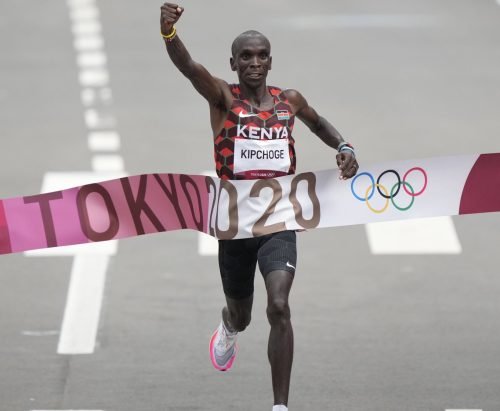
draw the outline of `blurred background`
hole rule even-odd
[[[257,272],[253,323],[240,339],[240,350],[234,367],[228,374],[213,371],[208,355],[208,341],[220,319],[223,297],[213,243],[192,232],[177,232],[125,240],[90,249],[78,248],[0,257],[0,410],[271,410],[272,392],[266,351],[268,330],[263,282]],[[498,246],[499,216],[492,214],[423,222],[404,226],[351,227],[311,231],[300,235],[298,269],[290,300],[296,341],[289,409],[354,411],[500,409],[500,288]],[[229,67],[230,45],[240,32],[255,28],[270,37],[274,65],[267,83],[285,88],[295,88],[355,146],[362,167],[373,162],[500,151],[500,4],[494,0],[345,0],[202,1],[186,0],[177,30],[192,56],[214,75],[233,83],[238,80]],[[160,3],[149,1],[76,0],[31,2],[18,0],[0,3],[0,198],[7,198],[129,174],[164,172],[200,174],[213,170],[213,151],[207,104],[169,61],[159,30]],[[335,168],[335,154],[299,123],[294,130],[299,172]],[[424,248],[425,235],[437,238],[438,247]]]

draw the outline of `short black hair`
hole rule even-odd
[[[271,47],[270,42],[267,37],[260,32],[255,30],[249,30],[242,33],[235,38],[232,44],[231,49],[232,54],[233,58],[235,58],[239,48],[242,41],[242,40],[253,37],[260,37],[264,39],[268,46],[270,51]]]

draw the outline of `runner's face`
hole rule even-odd
[[[232,70],[237,72],[240,82],[244,82],[250,85],[256,86],[261,83],[265,82],[268,72],[271,68],[272,59],[270,55],[270,47],[268,42],[262,37],[255,36],[243,39],[240,43],[235,57],[231,59],[231,64]]]

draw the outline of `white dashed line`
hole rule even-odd
[[[107,64],[105,52],[104,54],[102,51],[93,51],[91,52],[84,52],[79,54],[77,58],[77,63],[80,68],[101,67]]]
[[[113,131],[104,131],[100,132],[95,132],[89,133],[88,139],[88,143],[90,150],[95,151],[116,151],[120,149],[120,137],[117,132]]]
[[[86,21],[76,21],[71,27],[74,37],[85,35],[93,35],[101,33],[102,29],[100,23],[94,20]]]
[[[116,122],[114,116],[101,112],[95,109],[87,109],[84,114],[85,122],[89,130],[112,128],[115,128]]]
[[[93,36],[77,37],[74,41],[74,46],[77,51],[90,51],[99,50],[103,48],[104,44],[102,37],[95,35],[91,35]]]
[[[79,75],[79,79],[81,86],[86,87],[100,87],[107,86],[109,81],[109,75],[106,69],[99,68],[93,69],[84,69],[80,71]]]
[[[372,253],[389,255],[394,254],[459,254],[463,251],[459,240],[451,217],[438,217],[436,218],[420,219],[369,224],[365,226],[369,244]]]
[[[96,7],[88,6],[80,8],[75,5],[75,7],[70,13],[70,18],[74,21],[88,20],[97,19],[99,18],[99,12],[97,8]]]
[[[101,35],[102,28],[99,19],[99,11],[94,0],[67,0],[69,11],[72,22],[73,42],[77,54],[76,58],[79,69],[79,80],[81,87],[81,100],[84,107],[84,119],[89,133],[88,140],[89,148],[93,151],[92,166],[94,171],[105,172],[105,174],[93,172],[49,173],[45,176],[42,190],[51,191],[125,176],[123,158],[114,152],[120,148],[120,138],[115,129],[116,121],[110,110],[112,95],[109,85],[109,73],[106,66],[107,58],[103,50],[104,40]],[[61,354],[91,354],[95,350],[107,269],[110,257],[117,252],[117,241],[103,242],[33,251],[25,254],[31,256],[58,255],[74,255],[72,270],[57,352]],[[100,154],[103,150],[109,154]]]
[[[94,89],[92,88],[86,88],[82,89],[81,94],[81,100],[83,105],[87,107],[99,104],[106,105],[111,105],[112,101],[112,93],[110,88],[105,87],[103,88]]]

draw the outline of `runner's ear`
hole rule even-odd
[[[230,60],[230,66],[232,70],[232,71],[236,71],[236,66],[235,61],[233,57],[231,57]]]

